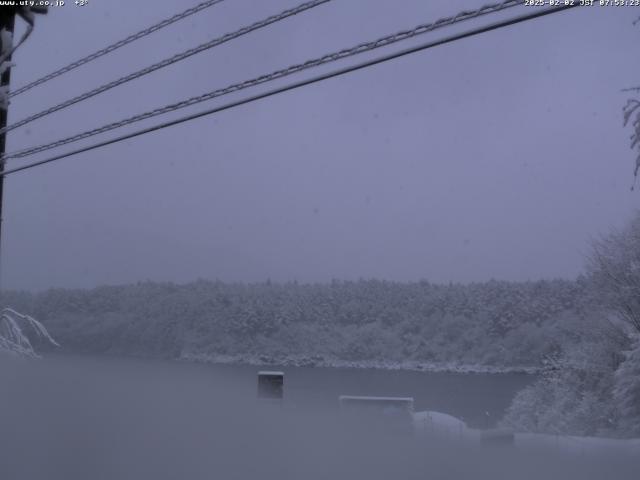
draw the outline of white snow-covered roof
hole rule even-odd
[[[434,426],[442,428],[461,429],[466,429],[467,427],[464,421],[451,415],[445,413],[433,411],[423,411],[414,413],[414,421],[420,426],[427,426],[429,427]]]
[[[284,372],[280,371],[260,371],[259,370],[258,375],[273,376],[284,376]]]

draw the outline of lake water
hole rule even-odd
[[[56,356],[37,361],[0,359],[0,477],[4,480],[146,479],[253,478],[423,478],[427,469],[439,474],[461,468],[459,452],[421,444],[407,438],[384,438],[344,429],[337,411],[337,395],[414,396],[416,410],[432,409],[464,418],[471,426],[483,426],[499,418],[517,391],[534,379],[523,375],[455,374],[348,369],[285,368],[285,408],[263,405],[256,400],[256,366],[222,366],[145,360],[70,356]],[[477,473],[478,464],[487,469],[487,479],[502,474],[491,469],[506,467],[506,461],[487,461],[487,452],[467,454],[465,466],[481,460],[467,471]],[[522,465],[508,467],[523,471]]]
[[[229,395],[235,395],[239,399],[256,398],[256,375],[259,370],[277,369],[285,373],[285,404],[292,408],[337,408],[339,395],[357,395],[413,397],[416,411],[434,410],[450,414],[466,421],[469,426],[481,428],[494,425],[501,417],[516,393],[534,380],[534,376],[523,374],[466,374],[343,368],[285,367],[276,366],[262,367],[242,365],[216,365],[126,358],[55,355],[38,362],[28,362],[20,367],[28,375],[44,375],[39,381],[41,389],[49,388],[51,393],[61,397],[78,393],[71,390],[56,391],[56,386],[73,385],[86,395],[102,395],[102,391],[125,391],[134,398],[147,395],[150,387],[157,396],[171,396],[177,388],[185,395],[202,397],[218,395],[216,387],[224,387]]]

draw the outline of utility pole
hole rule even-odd
[[[4,29],[13,35],[14,29],[16,10],[12,7],[0,7],[0,32]],[[3,198],[4,176],[0,175],[0,255],[1,255],[2,235],[3,209]],[[1,157],[4,156],[6,147],[6,132],[0,134],[0,173],[4,172],[5,160]],[[2,74],[0,78],[0,88],[4,87],[9,88],[11,70],[9,66]],[[0,128],[7,127],[8,111],[8,97],[7,99],[7,105],[4,105],[5,108],[0,108]],[[13,46],[2,45],[2,51]],[[11,55],[6,59],[7,63],[11,61]]]
[[[27,38],[34,24],[34,14],[46,14],[48,11],[48,6],[43,5],[33,6],[0,6],[0,32],[4,30],[13,37],[15,21],[15,17],[18,15],[29,24],[30,28],[23,38],[15,45],[18,45]],[[5,161],[3,157],[6,150],[6,137],[7,133],[0,133],[0,254],[1,256],[3,212],[4,178],[2,174],[5,169]],[[8,118],[9,89],[11,70],[10,66],[9,65],[0,77],[0,88],[6,89],[4,97],[5,104],[0,107],[0,128],[6,127]],[[3,45],[1,36],[0,39],[0,45],[2,53],[11,51],[14,47],[15,41],[10,45]],[[8,55],[3,61],[10,65],[12,55]],[[2,271],[0,269],[0,281]],[[5,39],[9,36],[5,35]]]

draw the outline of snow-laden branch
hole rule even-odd
[[[636,99],[629,99],[623,110],[624,124],[625,127],[629,125],[631,126],[632,132],[630,138],[632,150],[638,148],[639,154],[637,158],[634,173],[634,177],[637,177],[640,166],[640,101]]]
[[[636,98],[637,99],[629,99],[623,109],[624,123],[625,128],[626,127],[631,124],[632,133],[630,137],[631,149],[637,149],[639,153],[635,163],[634,174],[634,184],[632,187],[632,191],[634,188],[636,179],[640,170],[640,100]],[[622,90],[624,91],[640,93],[640,86],[638,86]],[[634,26],[640,23],[640,16],[634,21],[632,22]]]
[[[41,342],[48,343],[55,346],[60,346],[51,336],[43,325],[32,317],[28,315],[21,314],[10,308],[3,308],[0,314],[0,353],[8,353],[33,357],[38,357],[29,337],[37,339]]]

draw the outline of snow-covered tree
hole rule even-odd
[[[604,304],[612,311],[630,328],[640,333],[640,213],[638,213],[627,226],[620,230],[615,231],[594,241],[592,245],[592,254],[589,260],[588,269]]]
[[[32,317],[28,315],[21,314],[10,308],[4,308],[0,314],[0,353],[21,355],[25,356],[34,357],[38,356],[33,346],[33,341],[44,342],[56,346],[60,346],[50,335],[44,326]]]
[[[549,359],[549,369],[541,379],[520,393],[514,401],[505,418],[507,424],[518,429],[579,434],[615,434],[640,435],[640,346],[636,340],[640,334],[640,212],[627,226],[595,240],[588,266],[594,296],[607,311],[595,313],[591,322],[583,321],[581,326],[573,323],[569,326],[576,331],[577,341],[571,346],[566,344],[566,335],[560,352]]]

